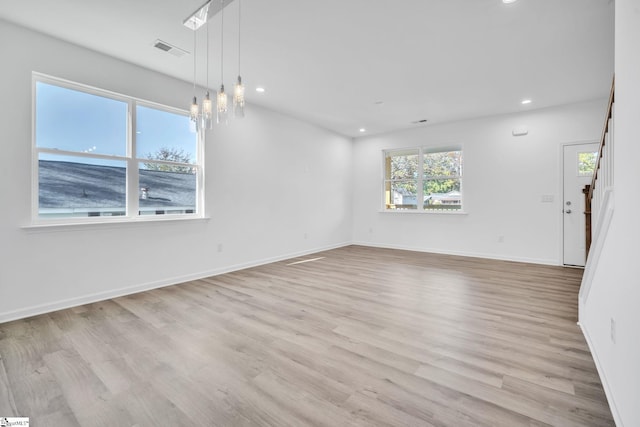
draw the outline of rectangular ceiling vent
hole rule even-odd
[[[184,50],[159,39],[154,42],[153,46],[161,51],[169,53],[177,57],[181,57],[188,53],[188,52]]]

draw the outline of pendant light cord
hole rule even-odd
[[[206,88],[207,94],[209,91],[209,26],[207,23],[206,34]]]
[[[194,34],[194,38],[193,47],[194,45],[193,54],[193,87],[194,95],[195,97],[196,85],[196,24],[194,20],[194,30],[193,28]]]
[[[222,5],[221,14],[221,60],[220,65],[221,63],[221,83],[222,85],[224,81],[223,74],[223,68],[224,46],[224,9],[225,5],[224,4],[224,0],[221,0]]]
[[[241,75],[241,70],[240,66],[241,62],[241,1],[243,0],[238,0],[238,75]]]

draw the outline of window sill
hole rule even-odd
[[[418,210],[413,210],[409,209],[403,210],[402,209],[398,210],[391,210],[383,209],[378,211],[380,213],[400,214],[404,214],[423,215],[421,214],[430,215],[468,215],[468,212],[464,211],[442,210],[438,211]]]
[[[71,231],[93,229],[105,229],[141,226],[144,224],[155,225],[173,224],[189,222],[206,222],[210,220],[210,217],[187,217],[183,216],[167,217],[158,217],[154,216],[149,218],[133,218],[106,220],[96,220],[77,222],[40,222],[20,227],[27,232],[46,232]]]

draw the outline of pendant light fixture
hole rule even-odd
[[[193,55],[194,59],[193,72],[193,91],[194,95],[190,110],[191,129],[194,133],[198,131],[199,107],[197,103],[197,99],[195,94],[196,88],[196,26],[194,22],[194,29]]]
[[[228,110],[227,101],[228,100],[227,95],[224,90],[224,80],[223,76],[224,68],[223,64],[224,42],[224,0],[221,0],[222,5],[221,14],[221,58],[220,62],[221,66],[221,84],[220,89],[217,95],[217,123],[227,123],[227,114]]]
[[[236,84],[234,90],[233,105],[234,117],[239,118],[244,118],[244,111],[245,101],[244,97],[245,89],[242,83],[241,74],[240,69],[241,71],[241,4],[242,0],[238,0],[238,75]]]
[[[202,105],[202,129],[212,129],[213,117],[213,107],[209,92],[209,27],[207,24],[206,37],[207,37],[206,44],[206,91],[204,99]]]
[[[224,8],[235,0],[220,0],[220,9],[213,7],[211,2],[219,0],[208,0],[207,2],[182,22],[186,27],[194,31],[193,52],[193,99],[190,110],[191,131],[197,132],[203,129],[211,129],[213,121],[213,101],[210,96],[209,75],[209,30],[210,10],[214,16],[219,11],[221,16],[220,61],[220,87],[216,97],[216,123],[227,123],[229,104],[228,97],[224,87]],[[206,58],[206,90],[201,106],[198,105],[196,94],[197,60],[197,40],[196,31],[207,23]],[[233,92],[233,115],[237,118],[244,118],[245,97],[245,88],[242,82],[241,73],[241,0],[238,0],[238,76]]]

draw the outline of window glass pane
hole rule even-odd
[[[140,163],[139,172],[139,205],[140,215],[187,214],[196,212],[196,169],[177,166],[150,162]]]
[[[119,216],[125,214],[126,200],[126,161],[108,161],[104,160],[69,156],[61,156],[39,153],[39,218],[57,218],[103,216]]]
[[[388,198],[389,203],[386,203],[386,209],[417,209],[417,189],[415,181],[401,181],[399,182],[393,182],[389,185],[390,190]]]
[[[454,176],[462,176],[462,151],[449,151],[447,152],[437,152],[424,154],[424,176],[427,177]]]
[[[112,99],[41,82],[36,82],[36,122],[35,127],[37,147],[79,152],[119,156],[125,156],[127,147],[127,103]]]
[[[425,180],[423,188],[424,200],[424,210],[457,210],[461,209],[461,187],[459,178],[453,178],[455,179],[435,180]]]
[[[416,178],[418,177],[418,156],[417,151],[410,151],[412,152],[399,153],[395,152],[386,154],[385,165],[385,178],[393,180],[399,179]]]
[[[588,176],[592,175],[595,170],[598,152],[582,152],[578,154],[578,170],[580,176]]]
[[[136,106],[136,135],[137,157],[148,159],[173,161],[183,163],[197,163],[197,134],[190,131],[190,121],[187,115],[178,114],[144,106]]]

